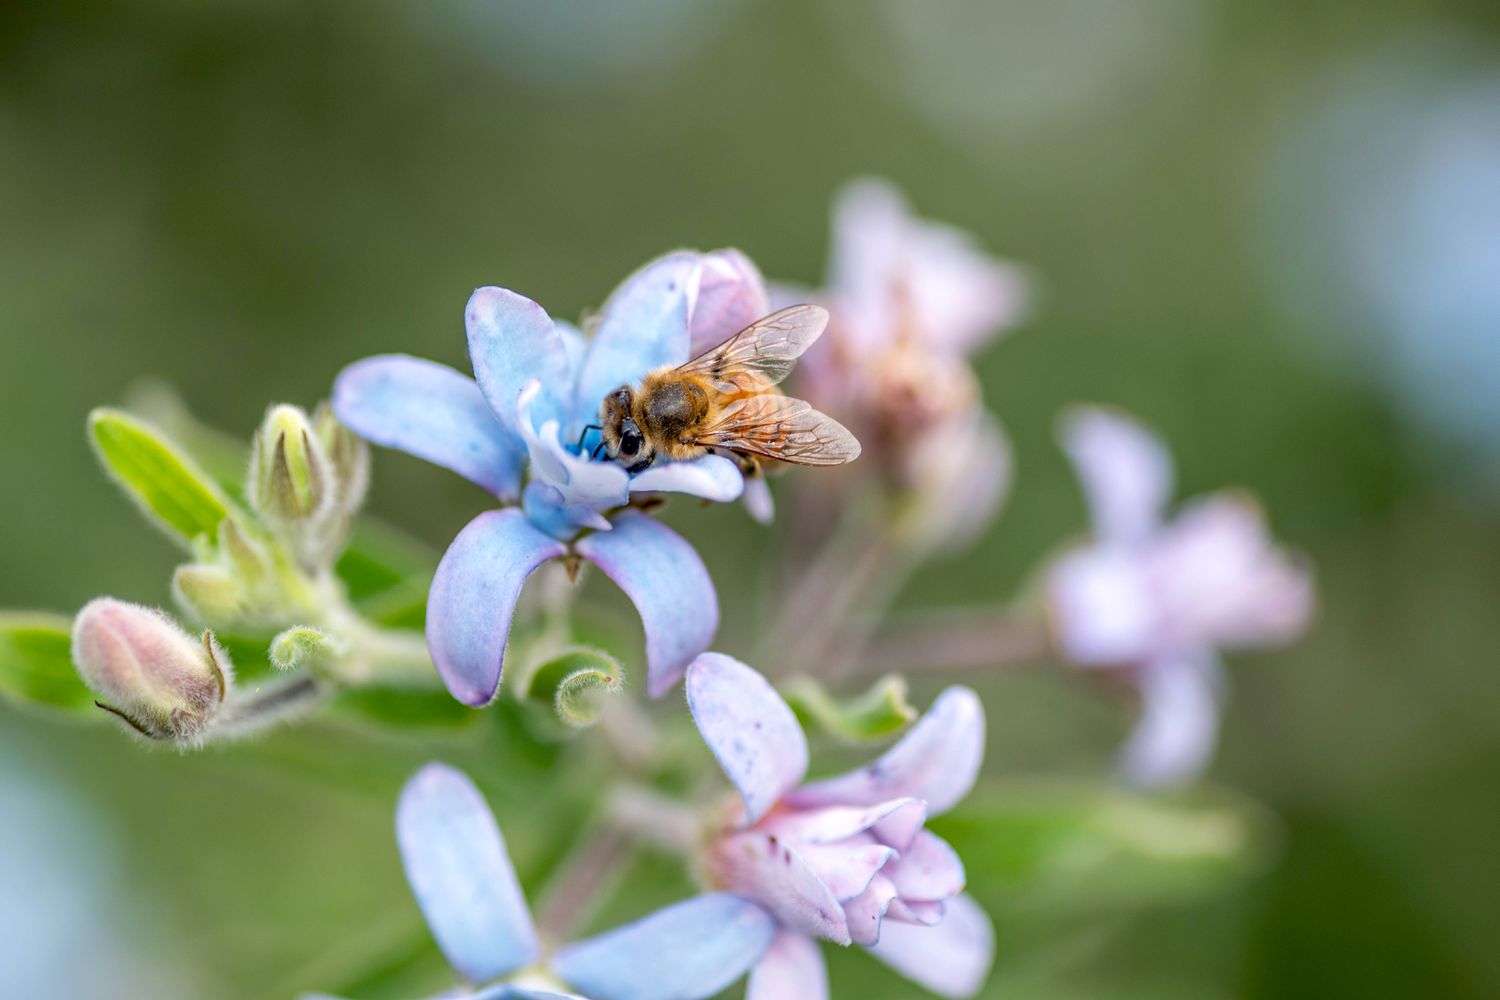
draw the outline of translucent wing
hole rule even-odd
[[[807,402],[773,393],[749,396],[732,403],[718,420],[693,442],[706,447],[726,449],[795,464],[814,466],[838,465],[851,461],[859,455],[861,448],[854,436],[838,422],[816,410]]]
[[[719,392],[734,395],[763,392],[782,381],[791,371],[797,359],[822,333],[828,321],[828,311],[817,305],[799,305],[783,309],[752,324],[721,344],[681,366],[679,372],[707,377]]]

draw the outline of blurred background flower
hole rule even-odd
[[[1003,517],[967,548],[926,565],[895,596],[910,611],[1007,601],[1086,515],[1052,431],[1059,410],[1080,398],[1118,404],[1162,433],[1177,456],[1187,497],[1232,481],[1261,497],[1282,540],[1318,566],[1320,620],[1302,645],[1240,657],[1211,779],[1243,789],[1280,817],[1275,863],[1209,899],[1177,887],[1142,907],[1088,873],[1094,840],[1044,870],[1028,866],[1023,836],[990,845],[997,780],[1106,775],[1134,714],[1047,668],[973,680],[989,716],[988,767],[974,793],[934,829],[957,848],[1000,942],[986,996],[1157,998],[1495,995],[1500,801],[1491,793],[1500,725],[1500,512],[1454,492],[1493,442],[1493,330],[1493,78],[1500,55],[1500,9],[1452,0],[878,4],[665,3],[625,26],[608,4],[19,2],[0,8],[0,443],[0,606],[74,610],[99,592],[158,606],[177,560],[100,476],[82,436],[90,407],[123,400],[138,375],[163,375],[211,422],[247,438],[271,399],[318,400],[351,360],[395,350],[465,368],[457,311],[474,288],[499,282],[576,317],[637,263],[677,246],[737,246],[773,276],[813,285],[822,277],[830,200],[848,178],[876,174],[897,183],[922,216],[952,222],[1043,278],[1043,298],[1026,331],[973,359],[983,398],[1012,439],[1016,475]],[[80,864],[38,890],[88,919],[43,921],[28,894],[0,891],[0,961],[8,970],[71,954],[84,933],[130,955],[105,986],[64,983],[68,995],[180,995],[277,999],[317,986],[360,997],[428,996],[449,974],[402,880],[388,821],[400,784],[422,761],[441,756],[472,773],[499,815],[529,814],[506,838],[523,885],[547,880],[579,811],[578,793],[550,786],[557,751],[527,743],[507,710],[468,730],[385,741],[331,723],[275,733],[252,746],[193,756],[136,752],[109,729],[71,730],[0,706],[0,759],[57,807],[24,874]],[[483,490],[419,460],[379,453],[368,508],[410,529],[430,565],[487,498]],[[725,607],[756,609],[768,594],[771,540],[736,510],[674,502],[669,518],[702,555]],[[1138,861],[1174,846],[1208,854],[1246,834],[1212,814],[1162,834],[1161,812],[1110,800],[1091,829]],[[601,911],[580,932],[598,931],[692,893],[675,867],[644,859],[633,870],[631,912]],[[855,996],[909,997],[911,987],[874,961],[828,949],[830,982]],[[643,648],[627,599],[598,577],[585,585],[624,652]],[[739,654],[758,642],[753,614],[726,615],[714,647]],[[0,828],[30,829],[34,798],[5,794]],[[925,705],[949,678],[915,677],[911,700]],[[1073,872],[1068,892],[1032,891]]]

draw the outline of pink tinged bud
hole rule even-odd
[[[212,721],[227,692],[230,675],[229,660],[207,631],[198,639],[182,630],[169,616],[157,610],[110,598],[98,598],[84,607],[74,621],[72,655],[82,680],[100,697],[99,707],[114,714],[149,739],[188,740],[202,732]]]

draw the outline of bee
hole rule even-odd
[[[623,462],[630,473],[642,472],[660,458],[674,461],[694,458],[707,453],[726,452],[747,476],[759,474],[762,459],[811,466],[831,466],[850,462],[860,454],[860,444],[845,427],[803,401],[782,395],[775,387],[792,371],[798,357],[821,335],[828,321],[828,312],[815,304],[785,308],[754,323],[716,347],[681,366],[663,368],[646,374],[637,389],[621,385],[601,401],[598,426],[603,439],[594,456],[602,449],[609,459]]]

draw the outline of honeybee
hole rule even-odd
[[[726,452],[747,476],[759,473],[762,459],[812,466],[833,466],[851,461],[860,454],[860,444],[845,427],[803,401],[782,395],[775,387],[790,373],[798,357],[821,335],[828,321],[828,312],[815,304],[785,308],[754,323],[716,347],[681,366],[663,368],[646,374],[637,389],[622,385],[601,401],[598,426],[603,440],[594,455],[602,449],[609,459],[623,462],[632,474],[650,467],[657,459],[686,460],[708,453]]]

